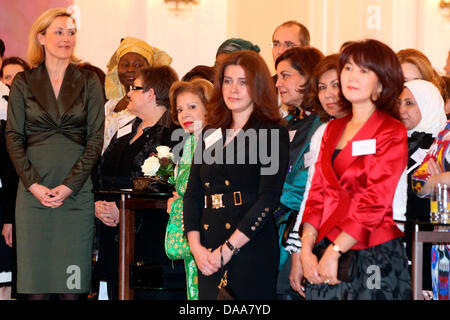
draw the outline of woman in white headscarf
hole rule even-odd
[[[428,81],[418,79],[404,83],[405,87],[398,100],[399,111],[403,122],[407,130],[408,138],[408,154],[409,156],[407,174],[407,190],[406,213],[406,219],[411,220],[415,219],[429,221],[429,199],[423,198],[419,198],[414,192],[411,185],[411,176],[415,170],[422,162],[439,132],[444,129],[447,121],[446,115],[444,109],[444,102],[439,90],[435,85]],[[425,244],[424,257],[424,271],[423,288],[431,290],[431,274],[429,261],[431,261],[429,244]],[[405,228],[407,249],[406,251],[411,261],[411,240],[412,226],[406,223]]]
[[[130,87],[136,79],[138,71],[150,66],[157,66],[170,65],[173,59],[165,52],[155,47],[151,46],[144,41],[133,37],[126,37],[121,41],[120,45],[111,58],[107,66],[108,70],[105,81],[105,86],[106,96],[108,100],[105,106],[105,128],[104,141],[102,153],[106,150],[111,140],[117,131],[132,121],[136,117],[127,110],[128,101],[127,96]]]

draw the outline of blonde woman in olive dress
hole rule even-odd
[[[101,152],[103,140],[104,116],[102,85],[95,73],[77,67],[78,60],[73,55],[76,39],[76,29],[75,22],[65,9],[50,9],[42,14],[31,27],[28,55],[34,70],[19,73],[15,78],[10,91],[6,135],[8,148],[14,165],[20,179],[16,204],[17,266],[17,293],[28,294],[30,299],[49,299],[51,294],[59,294],[60,299],[73,300],[90,291],[92,251],[94,228],[94,205],[90,173]]]

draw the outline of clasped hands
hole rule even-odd
[[[337,279],[338,263],[340,255],[338,252],[333,251],[331,246],[329,246],[323,255],[319,262],[317,256],[313,254],[310,250],[302,250],[300,253],[300,257],[301,263],[306,280],[311,284],[320,284],[325,283],[331,285],[335,285],[341,282]]]
[[[95,216],[100,220],[106,225],[111,227],[115,227],[118,225],[119,221],[119,210],[115,202],[100,201],[96,201],[95,204]]]
[[[53,208],[57,208],[61,206],[66,199],[71,195],[73,191],[68,187],[64,185],[60,185],[52,189],[50,189],[40,184],[34,183],[29,187],[29,191],[36,197],[41,204],[47,207]]]
[[[205,247],[199,244],[196,248],[191,248],[193,254],[199,271],[205,276],[209,276],[217,272],[221,267],[221,259],[223,259],[223,265],[226,265],[231,259],[233,255],[226,245],[222,245],[222,254],[221,252],[221,248],[220,246],[211,252]]]

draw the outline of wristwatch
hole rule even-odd
[[[229,241],[230,240],[226,240],[225,243],[225,245],[229,248],[233,255],[235,255],[241,250],[237,248],[232,245]]]
[[[333,245],[332,250],[341,254],[341,255],[345,254],[340,250],[340,247],[334,243],[332,243]]]

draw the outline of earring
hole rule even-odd
[[[376,92],[373,93],[371,98],[372,98],[373,101],[377,101],[380,97],[382,91],[382,87],[380,86],[379,86],[376,91]]]

